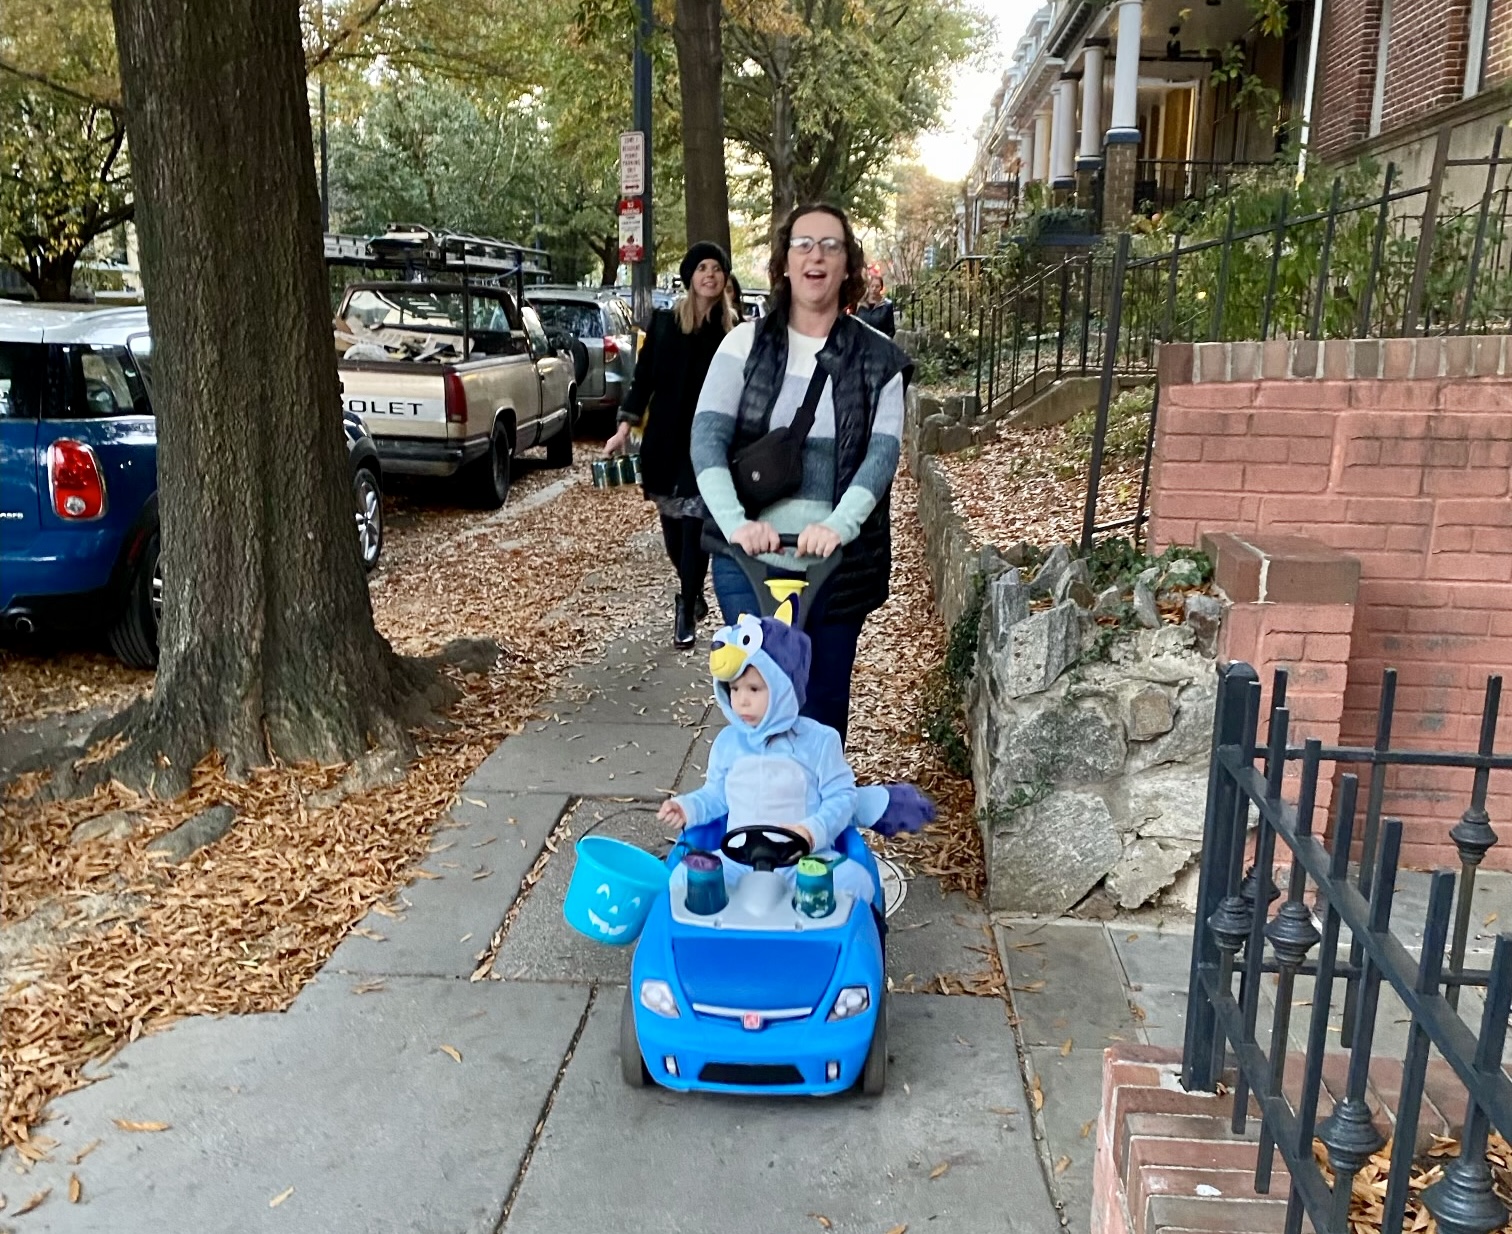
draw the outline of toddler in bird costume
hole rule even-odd
[[[872,811],[870,827],[884,834],[916,829],[934,817],[932,804],[909,785],[859,790],[836,730],[799,714],[804,701],[812,654],[809,636],[779,618],[745,616],[713,635],[710,660],[717,701],[729,722],[713,742],[704,786],[666,801],[658,813],[660,820],[686,827],[726,817],[726,831],[748,826],[776,825],[798,833],[809,842],[811,853],[831,863],[835,889],[851,892],[860,902],[871,903],[876,892],[871,874],[857,862],[842,858],[834,847],[839,835],[856,820],[863,793],[887,793],[886,809]],[[746,871],[721,853],[727,884],[733,885]],[[781,871],[791,882],[797,878],[795,866]]]

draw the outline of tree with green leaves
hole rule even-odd
[[[68,300],[76,266],[91,244],[132,217],[128,151],[116,77],[114,44],[108,2],[81,0],[61,7],[38,0],[9,0],[0,10],[0,168],[0,258],[23,277],[40,300]]]
[[[901,148],[940,120],[953,70],[974,53],[986,25],[981,15],[962,0],[880,0],[864,5],[845,0],[729,0],[725,30],[726,62],[725,109],[728,136],[759,162],[769,182],[772,228],[799,201],[828,200],[853,210],[860,218],[874,220],[882,216],[886,172]]]
[[[673,26],[682,114],[685,215],[689,240],[711,240],[729,252],[731,246],[723,100],[723,48],[720,0],[677,0]]]

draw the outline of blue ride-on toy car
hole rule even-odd
[[[879,868],[858,829],[878,823],[890,803],[888,787],[860,789],[856,819],[841,833],[835,850],[870,873],[873,901],[860,903],[850,891],[829,887],[825,915],[812,915],[800,905],[806,869],[826,869],[821,861],[798,865],[798,893],[780,871],[803,861],[810,851],[803,836],[776,825],[749,826],[727,831],[724,817],[687,828],[666,860],[671,870],[666,893],[655,898],[636,947],[619,1031],[623,1080],[635,1088],[654,1082],[671,1089],[744,1093],[828,1095],[855,1088],[870,1096],[883,1093],[887,1064],[887,1023],[883,952],[883,903]],[[732,548],[731,553],[751,578],[766,617],[788,604],[796,622],[802,591],[819,586],[838,564],[839,553],[812,565],[808,572],[770,568]],[[736,863],[751,867],[728,891],[715,848]],[[711,901],[698,894],[699,858],[718,889]]]

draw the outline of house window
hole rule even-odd
[[[1480,92],[1483,83],[1489,32],[1490,0],[1471,0],[1468,42],[1463,97],[1467,99],[1472,98]]]
[[[1380,17],[1374,82],[1369,129],[1369,135],[1374,136],[1380,133],[1383,119],[1389,52],[1392,0],[1381,0]]]

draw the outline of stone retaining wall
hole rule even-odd
[[[1022,549],[978,545],[954,506],[948,475],[937,459],[921,449],[918,431],[924,400],[910,399],[905,436],[909,465],[918,482],[918,505],[937,609],[947,627],[954,627],[983,587],[976,667],[966,700],[976,799],[987,857],[989,904],[996,909],[1061,913],[1104,881],[1107,894],[1125,908],[1143,904],[1174,886],[1178,903],[1189,899],[1201,837],[1216,681],[1213,656],[1224,610],[1212,596],[1190,596],[1186,624],[1161,626],[1154,597],[1182,580],[1147,570],[1134,587],[1134,607],[1148,627],[1107,647],[1093,607],[1121,602],[1121,594],[1092,596],[1085,563],[1072,559],[1065,545],[1055,548],[1029,583],[1021,577]],[[1054,602],[1031,612],[1031,600]]]

